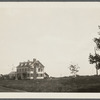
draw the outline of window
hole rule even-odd
[[[28,71],[30,71],[29,67],[27,70]]]
[[[25,71],[26,73],[26,68],[24,69]]]
[[[22,72],[24,72],[24,69],[22,69]]]
[[[33,77],[33,74],[31,72],[31,77]]]
[[[30,68],[30,71],[33,71],[33,68]]]
[[[39,67],[38,72],[42,72],[43,70],[44,69],[40,68]]]
[[[39,74],[37,74],[37,77],[39,77]]]
[[[44,76],[42,75],[44,74],[40,74],[40,77]]]
[[[41,73],[43,70],[44,69],[41,69]]]
[[[29,73],[28,72],[27,77],[29,77]]]
[[[38,72],[40,72],[40,68],[39,67]]]

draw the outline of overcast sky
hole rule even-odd
[[[12,71],[12,67],[18,65],[20,61],[21,62],[29,60],[33,60],[33,58],[35,58],[41,62],[45,67],[45,71],[51,76],[69,76],[70,72],[68,68],[71,63],[78,64],[80,68],[79,75],[94,75],[95,73],[95,65],[91,65],[88,60],[89,54],[93,52],[95,44],[92,39],[96,36],[98,36],[97,34],[100,30],[98,29],[98,25],[100,25],[100,3],[90,3],[92,4],[86,3],[54,3],[34,3],[34,2],[30,5],[23,3],[26,5],[21,5],[20,3],[16,3],[16,6],[14,6],[15,3],[11,4],[11,6],[6,5],[2,7],[0,2],[0,73],[2,74],[6,74]]]

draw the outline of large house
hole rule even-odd
[[[44,67],[38,60],[34,59],[33,60],[33,61],[22,62],[21,61],[17,67],[16,78],[17,79],[44,79],[45,76]]]

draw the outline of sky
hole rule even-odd
[[[33,60],[33,58],[35,58],[41,62],[45,67],[45,72],[46,72],[51,76],[58,77],[71,75],[69,70],[68,68],[70,64],[77,64],[80,68],[78,74],[81,75],[94,75],[95,73],[95,65],[93,65],[89,64],[89,53],[93,53],[94,55],[94,50],[95,44],[93,41],[94,36],[95,37],[99,37],[98,32],[100,31],[98,27],[99,24],[100,26],[100,3],[61,3],[63,2],[56,3],[35,2],[31,3],[10,3],[9,5],[0,3],[0,73],[3,74],[7,74],[11,72],[12,68],[16,67],[19,63],[24,61]]]

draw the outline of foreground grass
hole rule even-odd
[[[29,92],[100,92],[100,76],[80,76],[75,78],[69,77],[57,78],[51,79],[35,80],[0,80],[0,86],[6,87],[8,88],[21,90]]]
[[[0,92],[26,92],[21,90],[9,88],[0,86]]]

